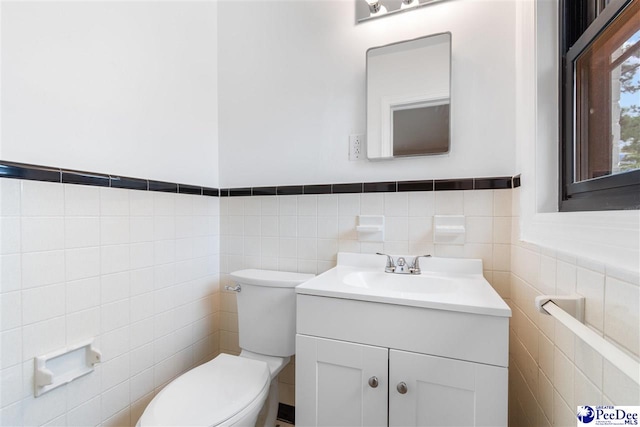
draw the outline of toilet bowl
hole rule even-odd
[[[189,371],[174,380],[155,396],[138,421],[136,427],[157,426],[243,426],[252,427],[256,425],[274,427],[278,405],[278,374],[289,361],[295,350],[295,286],[314,276],[307,274],[250,269],[232,273],[231,278],[238,286],[234,288],[237,292],[239,333],[241,352],[239,356],[221,354],[212,360]]]

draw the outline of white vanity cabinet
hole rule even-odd
[[[390,350],[389,359],[389,426],[492,426],[507,425],[507,388],[508,374],[506,368],[427,355],[395,350]]]
[[[388,373],[388,349],[340,341],[298,335],[296,343],[296,426],[364,426],[379,427],[387,425]]]
[[[491,316],[298,294],[298,332],[296,344],[296,426],[507,426],[507,397],[508,317]]]

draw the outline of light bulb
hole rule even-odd
[[[401,5],[401,9],[406,9],[418,6],[419,4],[419,0],[403,0]]]
[[[370,12],[370,16],[379,16],[387,12],[387,9],[382,5],[381,5],[379,0],[365,0],[367,3],[369,7]]]

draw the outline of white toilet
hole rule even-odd
[[[239,330],[239,343],[242,351],[239,356],[221,354],[214,359],[185,373],[166,386],[149,404],[136,426],[255,426],[260,414],[259,426],[274,427],[278,405],[278,385],[277,376],[295,352],[295,286],[314,276],[307,274],[249,269],[231,273],[231,278],[236,284]]]

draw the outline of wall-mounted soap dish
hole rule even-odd
[[[462,215],[436,215],[434,218],[434,243],[447,244],[456,244],[461,245],[465,243],[466,228],[465,227],[465,217]]]
[[[383,215],[360,215],[358,224],[356,230],[358,233],[358,240],[368,242],[384,242],[384,232],[385,220]]]

